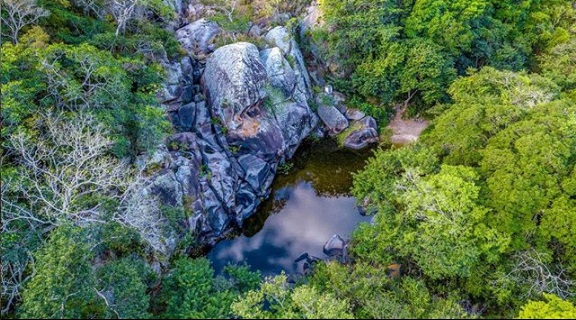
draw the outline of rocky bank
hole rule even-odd
[[[155,154],[140,159],[141,168],[150,174],[149,194],[157,197],[163,205],[183,210],[187,218],[179,224],[201,244],[210,246],[232,228],[241,226],[244,220],[253,214],[260,203],[269,196],[271,184],[279,166],[291,158],[302,141],[312,133],[319,136],[345,134],[344,146],[354,149],[364,148],[378,139],[375,120],[359,111],[346,108],[344,97],[327,86],[321,94],[314,94],[313,87],[302,53],[292,34],[283,26],[263,28],[261,39],[267,44],[260,48],[250,42],[237,42],[216,48],[215,41],[224,30],[203,17],[190,23],[185,23],[174,32],[186,54],[180,61],[162,61],[169,76],[159,97],[177,133],[168,138]]]

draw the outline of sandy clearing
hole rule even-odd
[[[390,139],[390,143],[397,145],[402,145],[416,141],[422,132],[426,129],[429,124],[429,122],[425,120],[406,119],[402,119],[402,115],[404,114],[405,108],[396,107],[397,112],[395,117],[387,127],[392,131],[392,135]]]

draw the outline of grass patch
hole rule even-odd
[[[379,146],[383,148],[390,148],[392,145],[391,138],[393,135],[393,130],[387,127],[385,127],[380,130],[379,139]]]
[[[319,95],[319,98],[322,104],[326,106],[335,106],[336,103],[334,97],[330,95],[324,93]]]
[[[347,137],[354,131],[362,128],[362,124],[357,122],[355,122],[342,132],[336,136],[336,139],[339,147],[342,148],[344,147],[344,142],[346,138]]]
[[[267,111],[273,114],[276,114],[277,109],[278,111],[278,106],[287,100],[285,94],[279,89],[269,84],[265,85],[265,89],[268,94],[268,95],[264,101],[264,106]]]
[[[279,165],[278,168],[278,173],[285,175],[286,175],[293,169],[294,165],[292,162],[286,162],[284,163]]]

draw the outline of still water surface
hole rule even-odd
[[[294,169],[287,175],[279,175],[274,181],[270,198],[262,204],[255,216],[245,221],[241,236],[219,242],[207,255],[218,274],[227,263],[237,263],[246,262],[255,270],[259,270],[264,275],[278,274],[283,270],[289,273],[302,272],[302,263],[295,263],[295,259],[304,253],[323,258],[322,246],[336,233],[347,240],[358,223],[370,221],[371,218],[360,215],[354,199],[349,192],[352,182],[352,173],[361,170],[371,153],[356,153],[339,150],[331,142],[323,142],[312,145],[303,145],[295,156]]]

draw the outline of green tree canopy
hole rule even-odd
[[[572,303],[563,300],[552,294],[544,294],[545,301],[531,301],[524,305],[517,318],[518,319],[571,319],[576,318],[576,308]]]
[[[133,155],[151,148],[167,130],[169,126],[158,105],[155,95],[162,77],[162,72],[157,64],[148,64],[137,58],[114,57],[111,53],[87,44],[76,45],[31,43],[33,44],[3,45],[2,82],[3,86],[2,103],[2,116],[6,122],[3,128],[3,140],[14,132],[31,128],[36,115],[39,111],[48,109],[92,113],[111,130],[116,141],[115,153],[120,156]]]
[[[446,90],[457,74],[464,75],[470,67],[477,69],[487,66],[518,72],[534,65],[533,47],[543,48],[565,42],[576,16],[568,0],[536,0],[510,1],[479,0],[469,1],[422,0],[402,1],[381,0],[377,1],[360,0],[348,1],[322,0],[320,3],[326,23],[328,48],[326,55],[329,68],[339,80],[335,82],[339,89],[353,95],[358,94],[366,98],[375,99],[387,108],[398,102],[410,102],[414,105],[428,108],[439,102],[448,102]]]
[[[486,176],[487,202],[495,211],[491,220],[496,228],[513,235],[516,249],[539,240],[546,244],[554,238],[572,246],[576,245],[575,239],[571,237],[572,224],[576,210],[572,189],[564,187],[572,183],[572,173],[575,164],[576,146],[576,110],[572,101],[556,101],[551,103],[537,106],[521,121],[512,124],[489,140],[485,150],[481,151],[483,158],[480,163],[483,174]],[[559,224],[559,220],[566,221]]]
[[[286,275],[282,274],[274,277],[269,278],[263,282],[258,290],[252,290],[240,297],[237,301],[233,303],[232,308],[235,314],[243,318],[264,319],[353,319],[353,315],[350,313],[348,304],[346,300],[336,299],[332,294],[319,292],[313,287],[306,285],[301,285],[294,288],[289,288],[286,282]]]
[[[422,136],[422,141],[443,157],[446,163],[454,164],[477,165],[481,158],[480,150],[485,147],[489,139],[497,133],[523,118],[536,106],[552,101],[559,96],[559,89],[552,81],[535,74],[527,74],[502,71],[487,67],[466,77],[460,78],[453,83],[448,91],[454,102],[447,110],[434,120],[432,130]]]
[[[192,259],[186,258],[180,258],[175,263],[174,267],[163,283],[163,298],[166,303],[166,310],[163,317],[172,318],[221,318],[230,317],[232,313],[231,307],[233,300],[243,292],[256,288],[260,281],[260,273],[250,272],[247,266],[228,266],[225,271],[231,277],[227,278],[220,276],[215,277],[214,271],[210,264],[210,261],[205,258]]]
[[[36,253],[33,268],[37,271],[35,275],[26,286],[23,293],[23,302],[21,308],[21,315],[25,318],[88,318],[96,316],[102,313],[105,307],[105,302],[97,294],[97,282],[92,269],[91,263],[94,256],[91,248],[92,244],[87,240],[86,231],[76,227],[62,226],[52,233],[47,243]]]

